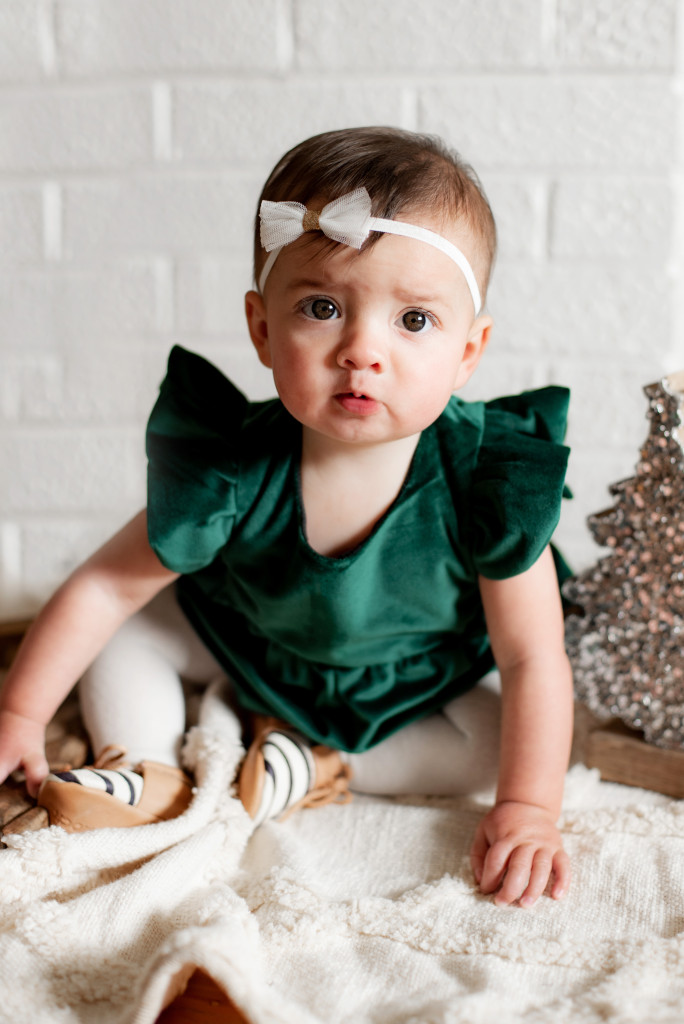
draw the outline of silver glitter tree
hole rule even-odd
[[[650,431],[641,451],[635,476],[609,487],[615,499],[614,507],[590,516],[587,523],[598,544],[612,549],[591,568],[565,584],[564,595],[575,605],[566,622],[566,642],[574,673],[577,697],[602,719],[616,716],[633,729],[642,730],[646,741],[672,750],[684,747],[684,371],[643,388],[649,402]]]

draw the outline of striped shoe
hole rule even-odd
[[[192,784],[189,778],[178,768],[155,762],[143,762],[133,768],[125,764],[125,749],[109,746],[103,750],[92,766],[49,774],[40,786],[37,803],[47,810],[51,825],[59,825],[70,833],[106,827],[127,827],[158,822],[179,816],[188,806],[192,798]]]
[[[268,818],[285,817],[297,809],[333,803],[348,803],[352,798],[349,789],[351,770],[343,761],[338,751],[321,745],[310,746],[302,736],[277,719],[263,716],[254,716],[254,736],[241,767],[238,783],[239,798],[257,826]]]

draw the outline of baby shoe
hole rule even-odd
[[[352,798],[349,788],[351,769],[342,759],[339,752],[322,745],[310,746],[302,736],[277,719],[258,715],[254,719],[254,737],[242,765],[238,782],[238,796],[257,826],[268,818],[286,817],[298,808],[319,806],[330,803],[348,803]]]
[[[144,761],[132,768],[125,763],[125,749],[108,745],[90,767],[50,773],[41,784],[37,799],[38,805],[48,810],[50,825],[58,825],[71,833],[107,827],[125,827],[158,822],[176,817],[184,812],[192,800],[192,782],[181,769],[161,763]]]

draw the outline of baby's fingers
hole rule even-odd
[[[491,893],[498,889],[507,870],[511,853],[511,843],[503,841],[499,841],[492,844],[489,848],[485,857],[481,878],[479,883],[481,891],[486,894]]]
[[[551,897],[557,900],[563,899],[567,893],[571,880],[571,873],[570,859],[565,850],[561,849],[556,854],[553,861],[554,882],[551,889]]]
[[[486,856],[489,849],[489,843],[487,839],[485,830],[481,823],[477,830],[472,845],[470,855],[470,864],[477,884],[480,885],[482,878]]]
[[[528,890],[534,873],[535,853],[534,847],[528,846],[520,846],[513,850],[508,859],[504,878],[500,888],[495,897],[495,903],[500,906],[507,906],[520,899]],[[547,864],[546,878],[542,885],[540,892],[544,889],[550,870],[550,859]],[[542,864],[539,871],[543,871]]]
[[[546,851],[538,851],[534,857],[529,877],[529,883],[520,897],[520,906],[525,907],[531,907],[544,892],[551,874],[553,861],[551,855]]]
[[[511,860],[504,884],[496,899],[497,903],[509,903],[519,899],[520,905],[525,908],[533,906],[546,889],[549,879],[553,872],[554,880],[550,895],[556,899],[562,899],[566,894],[570,881],[570,861],[564,850],[557,851],[553,857],[548,850],[541,849],[534,852],[530,862],[530,853],[517,857],[523,851],[516,851]],[[529,873],[526,880],[525,873],[527,869]]]
[[[26,781],[26,785],[29,793],[32,798],[36,798],[41,783],[49,772],[49,767],[44,755],[41,751],[36,753],[27,755],[23,760],[23,765]]]

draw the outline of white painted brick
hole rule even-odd
[[[0,236],[4,241],[0,251],[0,264],[17,264],[43,259],[43,223],[42,198],[40,190],[34,186],[14,186],[6,185],[0,187]]]
[[[164,376],[169,346],[147,348],[122,345],[112,348],[97,344],[76,348],[61,356],[38,353],[0,355],[0,415],[8,420],[39,421],[49,420],[55,423],[89,422],[95,424],[132,424],[141,430],[156,398],[159,384]]]
[[[63,362],[58,355],[18,351],[7,354],[0,352],[0,418],[7,420],[46,418],[54,416],[56,410],[64,409]]]
[[[244,70],[248,71],[277,70],[281,62],[279,46],[280,21],[278,0],[187,0],[116,0],[57,0],[57,38],[62,72],[69,76],[99,76],[114,73],[157,73],[198,69]]]
[[[480,174],[486,168],[504,168],[509,172],[518,168],[561,168],[565,170],[611,168],[622,174],[628,168],[660,171],[665,166],[671,166],[675,153],[676,98],[667,79],[650,78],[581,76],[543,79],[528,75],[520,77],[466,77],[419,91],[419,129],[440,134],[462,152]]]
[[[4,481],[0,501],[0,512],[4,517],[29,513],[64,512],[80,514],[86,511],[110,511],[131,501],[139,492],[141,477],[139,465],[142,461],[140,442],[136,435],[135,443],[124,431],[85,429],[21,430],[3,431],[0,437],[0,478]]]
[[[174,141],[174,158],[192,161],[220,161],[227,164],[257,164],[264,169],[264,177],[272,165],[292,146],[319,132],[365,124],[400,124],[403,116],[403,91],[396,86],[379,83],[366,84],[321,82],[285,82],[275,81],[250,83],[210,82],[188,84],[180,83],[175,90]]]
[[[646,350],[641,355],[628,359],[624,357],[618,360],[598,359],[583,363],[569,358],[550,358],[552,373],[557,380],[570,388],[572,393],[568,435],[568,443],[590,452],[625,449],[633,451],[635,461],[647,434],[647,403],[642,388],[661,376],[661,368]]]
[[[396,71],[405,76],[478,67],[499,68],[534,66],[540,62],[542,51],[541,0],[478,0],[477,4],[468,0],[382,0],[295,0],[296,58],[298,67],[310,70],[345,70]]]
[[[657,265],[667,261],[674,217],[674,199],[669,184],[661,179],[635,178],[611,178],[596,180],[563,180],[553,189],[550,225],[551,252],[554,256],[611,260],[628,258],[652,261]]]
[[[597,546],[588,531],[585,524],[586,517],[576,518],[578,510],[576,504],[566,501],[567,511],[564,507],[561,517],[560,523],[553,537],[553,542],[559,550],[574,574],[578,574],[596,563],[606,550]]]
[[[659,0],[655,3],[650,0],[596,0],[580,3],[575,0],[557,0],[556,27],[556,49],[558,62],[565,66],[580,68],[597,67],[633,69],[670,69],[674,66],[676,30],[677,0]]]
[[[251,252],[252,224],[261,185],[256,179],[249,180],[224,174],[178,175],[128,177],[120,180],[71,183],[65,186],[64,233],[64,250],[67,258],[80,258],[98,254],[105,256],[125,254],[182,254],[193,251],[233,250],[243,254]]]
[[[547,382],[544,378],[544,365],[539,361],[527,358],[523,359],[510,352],[510,348],[500,341],[495,325],[488,347],[473,375],[464,387],[458,391],[459,396],[468,401],[487,400],[543,386]]]
[[[123,168],[150,162],[152,155],[152,103],[150,90],[146,87],[81,89],[54,87],[49,91],[9,94],[2,98],[2,130],[0,134],[0,170],[52,172],[79,169]]]
[[[26,347],[50,348],[55,346],[57,337],[54,312],[57,288],[55,281],[43,272],[0,273],[0,307],[2,314],[0,321],[0,348],[22,350]]]
[[[139,432],[140,444],[143,445],[144,425],[157,397],[159,385],[165,375],[167,355],[171,345],[145,349],[130,346],[111,348],[96,347],[91,351],[74,352],[67,358],[64,379],[64,398],[61,408],[54,411],[55,418],[93,423],[130,424]]]
[[[244,340],[247,332],[244,310],[244,294],[252,287],[251,248],[241,259],[227,260],[207,258],[192,262],[180,261],[176,268],[177,327],[179,331],[218,335],[231,341]]]
[[[30,81],[40,79],[43,74],[41,43],[41,32],[43,21],[44,0],[5,0],[0,5],[0,81]]]
[[[106,264],[91,270],[76,268],[61,272],[28,271],[0,275],[0,347],[14,350],[28,348],[44,349],[67,347],[79,342],[97,345],[107,338],[119,338],[155,331],[156,305],[156,280],[153,268],[145,261],[130,260],[125,264]]]
[[[497,227],[498,245],[498,257],[505,260],[538,258],[545,250],[547,230],[547,192],[545,183],[540,180],[509,179],[494,175],[484,177],[483,184],[493,212]]]
[[[24,391],[25,419],[48,418],[56,422],[102,424],[130,427],[138,437],[140,454],[143,450],[145,426],[166,371],[166,363],[173,343],[177,343],[208,358],[251,398],[257,400],[275,395],[271,372],[261,366],[244,327],[240,344],[208,343],[204,339],[190,336],[170,339],[167,344],[146,349],[129,346],[110,349],[99,346],[92,352],[73,352],[68,356],[56,382],[47,379],[42,400],[40,395]]]
[[[77,518],[68,522],[49,522],[41,521],[25,524],[22,529],[22,567],[24,578],[32,581],[33,590],[37,597],[44,599],[80,564],[122,526],[126,515],[119,515],[103,520]]]
[[[0,521],[0,620],[16,620],[33,615],[41,602],[29,593],[30,585],[25,578],[22,563],[22,544],[21,527],[16,521]]]
[[[570,356],[580,361],[590,355],[604,355],[617,359],[627,355],[638,355],[648,351],[655,364],[665,356],[669,346],[670,324],[668,304],[669,282],[660,268],[601,265],[591,266],[555,263],[547,266],[502,263],[496,270],[487,304],[495,320],[497,337],[505,338],[508,345],[524,354]]]

